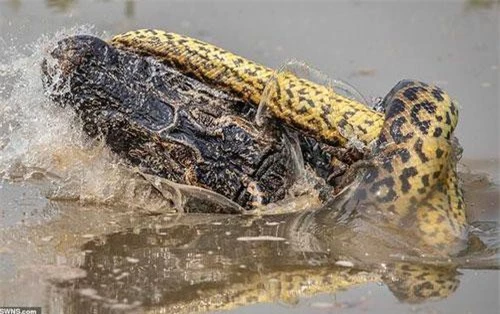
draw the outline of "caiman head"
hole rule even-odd
[[[60,40],[42,63],[42,76],[46,93],[56,103],[74,108],[81,118],[84,131],[93,137],[102,136],[113,151],[146,173],[160,176],[177,183],[195,186],[214,191],[248,209],[260,204],[267,204],[284,198],[294,179],[292,154],[279,126],[274,125],[258,128],[252,122],[255,111],[248,105],[187,77],[152,59],[117,50],[96,37],[81,35]]]

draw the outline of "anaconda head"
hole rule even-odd
[[[42,64],[43,82],[48,96],[55,102],[63,106],[69,105],[75,109],[81,118],[84,130],[91,136],[103,135],[109,147],[116,153],[146,173],[160,176],[177,183],[190,185],[208,189],[218,193],[246,208],[283,199],[294,180],[292,154],[279,126],[271,125],[258,129],[251,121],[255,112],[249,105],[191,79],[153,60],[117,50],[98,38],[81,35],[67,38],[59,42]]]

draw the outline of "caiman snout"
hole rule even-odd
[[[69,67],[77,67],[83,62],[90,58],[94,58],[99,57],[103,58],[107,57],[110,52],[109,46],[102,40],[96,37],[85,35],[78,35],[63,39],[57,43],[55,48],[50,52],[50,56]]]
[[[50,49],[47,56],[42,62],[42,68],[43,80],[45,87],[64,82],[78,67],[89,62],[109,61],[105,59],[113,58],[113,52],[104,41],[96,37],[88,35],[78,35],[63,39],[56,43],[54,47]]]

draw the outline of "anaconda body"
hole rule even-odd
[[[344,146],[352,139],[373,147],[369,169],[363,174],[360,185],[348,202],[359,209],[380,211],[390,220],[401,226],[412,224],[416,219],[419,231],[432,245],[444,245],[464,236],[466,223],[462,194],[457,181],[455,156],[452,144],[452,133],[458,121],[458,112],[456,106],[447,93],[437,87],[415,81],[403,81],[396,85],[384,99],[385,116],[354,100],[342,96],[330,88],[302,79],[287,71],[279,73],[207,43],[181,35],[155,30],[138,30],[116,36],[110,41],[116,47],[156,58],[211,85],[228,91],[255,105],[265,102],[266,108],[277,118],[320,140]]]
[[[221,89],[255,106],[263,102],[275,118],[309,136],[314,137],[318,144],[332,147],[311,156],[324,156],[323,151],[347,150],[351,139],[375,147],[365,161],[365,167],[343,206],[367,213],[381,213],[382,220],[397,226],[412,229],[421,237],[424,244],[445,246],[463,238],[465,223],[462,196],[457,184],[454,155],[450,141],[457,119],[457,111],[449,96],[437,87],[414,81],[402,81],[384,98],[385,116],[355,101],[340,95],[330,88],[301,79],[289,72],[278,73],[208,44],[179,35],[150,30],[142,30],[117,36],[110,42],[117,48],[152,57],[216,88]],[[151,108],[142,104],[141,99],[124,97],[133,91],[142,97],[153,95],[164,88],[173,89],[169,79],[146,84],[148,76],[136,77],[143,69],[139,66],[119,61],[122,53],[99,41],[77,37],[65,41],[66,47],[53,55],[59,59],[63,73],[80,76],[80,80],[69,79],[74,97],[70,102],[85,110],[87,116],[97,108],[106,114],[102,124],[108,135],[121,128],[125,133],[111,138],[108,143],[117,150],[124,148],[129,158],[155,173],[180,182],[208,188],[244,205],[258,203],[266,194],[268,203],[284,197],[292,181],[289,170],[293,162],[290,149],[277,140],[284,134],[279,123],[272,123],[262,130],[255,127],[249,119],[245,120],[244,111],[231,106],[208,115],[211,123],[204,123],[203,104],[213,107],[221,106],[204,100],[191,107],[175,98],[165,98],[162,105]],[[137,133],[145,139],[137,149],[120,143],[136,143]],[[160,115],[160,124],[142,118]],[[219,138],[213,146],[207,145],[207,138]],[[241,160],[241,156],[258,156],[251,161]],[[96,125],[97,117],[90,115],[89,124]],[[130,68],[121,76],[114,69]],[[263,171],[268,174],[268,182],[258,175]],[[276,158],[269,159],[269,151],[276,151]],[[125,120],[134,122],[123,124],[113,122],[117,116],[120,123]],[[335,158],[326,168],[335,168]],[[215,94],[216,103],[224,97]],[[165,172],[155,171],[156,168],[166,168]],[[143,82],[137,85],[128,86],[135,81]],[[181,173],[176,177],[172,175],[177,170]],[[115,86],[125,76],[125,81]],[[102,86],[114,86],[108,90]]]

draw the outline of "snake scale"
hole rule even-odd
[[[320,140],[345,146],[353,139],[372,149],[369,158],[370,164],[362,174],[361,182],[347,202],[367,210],[374,209],[384,213],[386,217],[401,226],[415,223],[425,243],[435,246],[444,246],[465,236],[466,222],[464,203],[456,172],[456,159],[451,141],[458,118],[457,107],[448,94],[436,86],[412,80],[400,81],[384,99],[385,115],[372,109],[357,101],[336,93],[334,89],[300,78],[288,71],[278,72],[210,44],[185,36],[158,30],[142,29],[118,35],[111,39],[110,44],[118,48],[147,56],[152,56],[184,73],[212,86],[231,93],[257,106],[264,100],[266,108],[274,117]],[[266,90],[267,84],[273,84],[272,89]],[[263,100],[265,90],[267,94]]]

